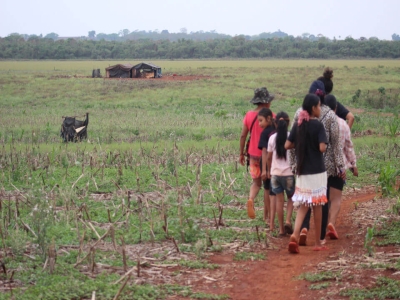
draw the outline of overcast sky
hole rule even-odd
[[[179,32],[181,28],[186,28],[188,32],[201,30],[206,31],[215,30],[219,33],[234,35],[254,35],[264,32],[273,32],[279,30],[295,36],[307,33],[316,35],[321,34],[330,38],[344,38],[350,35],[354,38],[365,37],[377,37],[381,39],[390,39],[393,33],[400,34],[400,0],[257,0],[121,0],[117,1],[107,0],[0,0],[0,36],[4,37],[12,33],[45,35],[54,32],[62,36],[87,36],[89,31],[94,30],[98,33],[118,33],[121,29],[136,30],[162,30],[166,29],[170,32]]]

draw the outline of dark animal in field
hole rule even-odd
[[[69,141],[77,142],[82,140],[83,139],[87,139],[87,128],[89,121],[89,116],[88,118],[89,113],[86,113],[86,119],[83,121],[78,120],[74,117],[63,117],[64,119],[63,124],[62,122],[61,128],[60,135],[64,142],[71,142]]]

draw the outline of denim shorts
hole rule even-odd
[[[292,197],[295,191],[295,182],[294,177],[293,175],[287,176],[282,176],[272,175],[271,178],[271,186],[272,190],[275,194],[279,194],[284,192],[285,191],[288,198]]]
[[[271,196],[275,196],[276,194],[272,191],[271,184],[271,179],[265,179],[267,180],[263,181],[263,186],[265,190],[269,190],[269,195]]]

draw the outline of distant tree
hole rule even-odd
[[[96,35],[96,31],[93,30],[88,32],[88,37],[93,39],[93,37],[94,39]]]
[[[124,30],[120,30],[119,33],[120,36],[124,37],[128,35],[129,35],[130,31],[127,29],[122,29]]]
[[[187,34],[187,28],[184,27],[180,29],[180,33],[185,34]]]
[[[59,36],[57,33],[51,32],[53,33],[48,33],[47,36],[46,34],[44,38],[46,38],[50,39],[57,40]]]
[[[162,29],[161,34],[166,34],[164,35],[169,34],[169,31],[167,30],[163,30]]]
[[[395,41],[400,41],[400,36],[398,34],[394,33],[393,35],[392,33],[392,40]]]

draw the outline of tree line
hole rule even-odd
[[[389,58],[394,59],[400,57],[400,40],[380,40],[376,38],[362,39],[355,39],[348,37],[343,40],[329,39],[320,36],[317,40],[300,37],[287,36],[270,38],[250,39],[244,35],[223,39],[196,40],[181,38],[176,41],[164,39],[159,40],[145,39],[118,41],[112,41],[88,39],[77,39],[73,38],[57,40],[36,36],[25,39],[23,35],[13,34],[0,39],[0,59],[191,59],[214,58],[318,58],[322,59],[333,58]]]

